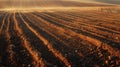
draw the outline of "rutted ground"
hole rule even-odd
[[[105,9],[100,9],[102,10],[76,11],[66,11],[40,12],[30,12],[26,13],[18,12],[0,12],[0,66],[24,67],[50,67],[48,66],[57,67],[81,67],[85,66],[90,67],[88,66],[95,67],[115,67],[113,66],[119,67],[120,65],[120,15],[119,11],[115,12]]]

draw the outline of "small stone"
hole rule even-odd
[[[118,38],[120,37],[115,37],[116,40],[120,39]]]
[[[108,56],[108,60],[111,60],[111,56]]]
[[[78,51],[79,50],[75,50],[76,54]]]
[[[28,67],[32,66],[29,64],[28,64]]]
[[[108,61],[106,59],[105,63],[108,64]]]
[[[71,67],[71,65],[67,66],[70,67]]]

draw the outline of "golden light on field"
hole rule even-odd
[[[119,5],[114,5],[116,4],[111,3],[112,0],[109,0],[110,2],[104,0],[0,0],[0,66],[3,67],[119,67],[120,63],[120,9]],[[115,2],[118,0],[114,1]]]
[[[2,9],[6,9],[6,8],[10,9],[8,8],[14,9],[18,9],[16,8],[20,9],[33,8],[37,8],[40,7],[38,8],[45,7],[77,7],[92,6],[97,6],[106,5],[104,4],[92,3],[95,1],[89,0],[0,0],[0,8]]]
[[[45,1],[41,0],[0,0],[0,4],[1,2],[0,7],[0,11],[10,11],[8,12],[18,11],[29,12],[37,10],[38,11],[45,11],[46,9],[46,11],[54,9],[54,10],[61,9],[59,10],[63,9],[61,10],[75,9],[79,9],[80,7],[80,10],[91,10],[91,9],[95,10],[99,8],[100,7],[104,7],[108,5],[103,4],[93,3],[93,1],[89,0],[83,1],[85,0],[43,0]]]

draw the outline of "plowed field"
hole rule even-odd
[[[88,10],[84,11],[76,10],[70,10],[66,11],[62,10],[62,11],[58,10],[52,11],[43,11],[23,12],[19,12],[15,11],[11,12],[1,11],[0,14],[0,66],[7,67],[119,67],[120,65],[120,11],[118,10],[100,9],[102,10]]]

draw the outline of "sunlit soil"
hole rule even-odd
[[[120,11],[119,7],[113,8],[115,7],[109,6],[105,7],[56,7],[51,7],[21,8],[5,8],[0,10],[0,66],[7,67],[119,67],[120,65]]]
[[[36,12],[34,11],[41,12],[49,12],[53,11],[51,12],[60,11],[81,11],[94,10],[108,9],[115,9],[119,10],[120,9],[119,6],[101,6],[103,7],[99,6],[96,6],[92,7],[37,7],[31,8],[33,7],[26,7],[28,8],[24,7],[25,8],[21,7],[23,8],[18,7],[6,8],[1,8],[0,11],[11,12]],[[115,7],[117,8],[114,8]]]

